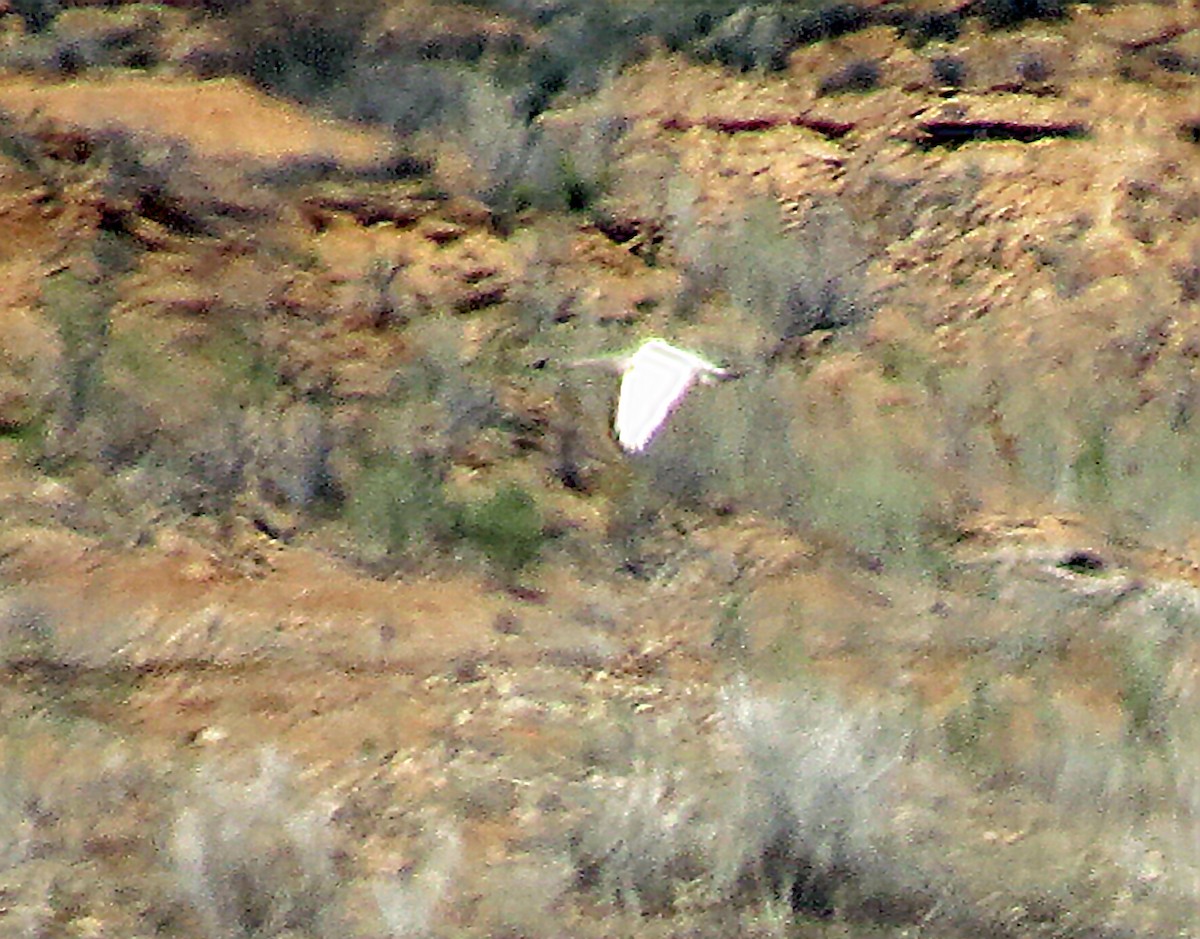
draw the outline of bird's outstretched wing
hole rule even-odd
[[[614,423],[614,428],[619,445],[628,452],[636,453],[643,450],[661,428],[670,414],[685,396],[697,373],[692,363],[676,354],[672,347],[658,348],[647,344],[630,359],[621,382]]]

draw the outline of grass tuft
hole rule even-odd
[[[267,749],[260,756],[256,773],[248,779],[234,779],[210,766],[200,767],[171,831],[170,855],[179,892],[195,912],[206,935],[217,937],[267,937],[302,934],[321,937],[338,935],[332,910],[339,882],[334,863],[332,834],[328,812],[306,803],[293,784],[290,767],[276,752]]]
[[[895,836],[888,791],[900,763],[906,739],[874,714],[856,712],[837,701],[801,691],[787,698],[768,698],[735,686],[725,692],[723,719],[741,754],[742,807],[737,822],[741,854],[735,877],[743,886],[755,882],[788,902],[796,914],[827,916],[837,911],[854,915],[857,904],[871,905],[870,896],[900,894],[904,878],[903,867],[888,860]]]
[[[462,838],[454,829],[444,826],[430,833],[431,847],[420,869],[406,877],[399,876],[378,878],[372,884],[372,891],[382,924],[389,939],[413,939],[428,935],[438,907],[446,898],[462,863]]]

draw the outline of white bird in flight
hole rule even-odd
[[[646,341],[630,354],[613,358],[578,360],[575,365],[599,365],[619,371],[622,375],[614,419],[614,429],[618,444],[628,453],[642,453],[665,424],[669,416],[682,401],[694,383],[709,384],[738,377],[736,373],[716,365],[691,352],[676,347],[661,339],[654,338]]]

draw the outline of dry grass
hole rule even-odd
[[[269,937],[296,933],[316,937],[342,934],[336,903],[342,888],[334,857],[334,839],[328,807],[308,803],[293,788],[291,769],[279,754],[267,748],[260,754],[257,772],[247,779],[203,765],[185,791],[171,831],[170,854],[178,892],[192,908],[205,935],[227,937]]]

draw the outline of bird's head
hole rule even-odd
[[[700,373],[699,380],[705,384],[715,384],[738,379],[744,377],[748,372],[744,369],[733,368],[727,367],[721,367]]]

